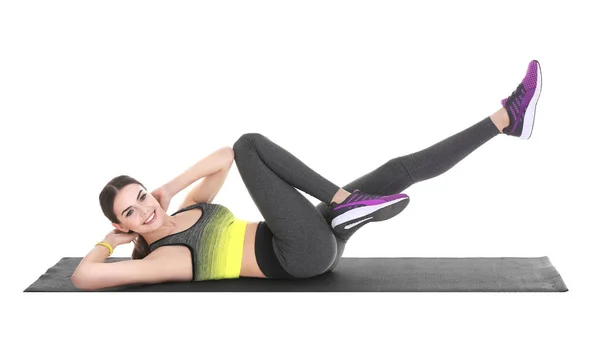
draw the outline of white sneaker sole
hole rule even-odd
[[[531,136],[535,118],[535,111],[536,107],[541,91],[542,86],[541,69],[539,62],[536,64],[537,68],[537,74],[536,89],[532,98],[525,112],[525,116],[524,116],[522,133],[519,137],[520,139],[525,140],[529,139]]]
[[[372,214],[388,206],[396,204],[405,200],[409,199],[409,197],[404,197],[378,205],[369,206],[365,206],[350,210],[333,219],[331,224],[333,229],[341,229],[338,226],[349,222],[354,220],[363,218]],[[390,218],[376,214],[370,222],[374,221],[378,221]]]

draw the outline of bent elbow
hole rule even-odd
[[[78,274],[74,273],[71,277],[71,281],[74,287],[75,287],[78,289],[84,289],[85,285],[84,284],[83,278]]]
[[[75,287],[80,290],[91,291],[95,290],[96,288],[91,285],[89,281],[89,278],[87,278],[79,273],[74,273],[71,277],[71,281],[74,287]]]

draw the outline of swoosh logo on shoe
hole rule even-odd
[[[344,227],[344,229],[350,229],[355,226],[365,221],[373,218],[374,217],[370,217],[365,219],[364,219],[360,221],[350,224]]]

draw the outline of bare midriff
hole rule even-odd
[[[247,277],[254,277],[267,278],[260,269],[257,262],[255,252],[255,238],[258,225],[259,222],[248,222],[245,233],[244,243],[243,247],[242,264],[240,274],[240,276]]]

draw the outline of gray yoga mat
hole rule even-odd
[[[120,286],[98,290],[104,292],[564,292],[568,290],[560,275],[547,256],[534,258],[510,257],[482,258],[348,258],[344,257],[333,271],[308,279],[280,280],[273,279],[247,278],[215,280],[196,282],[168,282],[156,284],[141,284]],[[63,292],[80,291],[73,286],[70,278],[82,257],[65,257],[49,269],[23,292]],[[131,259],[127,257],[109,257],[105,262],[113,262]]]

